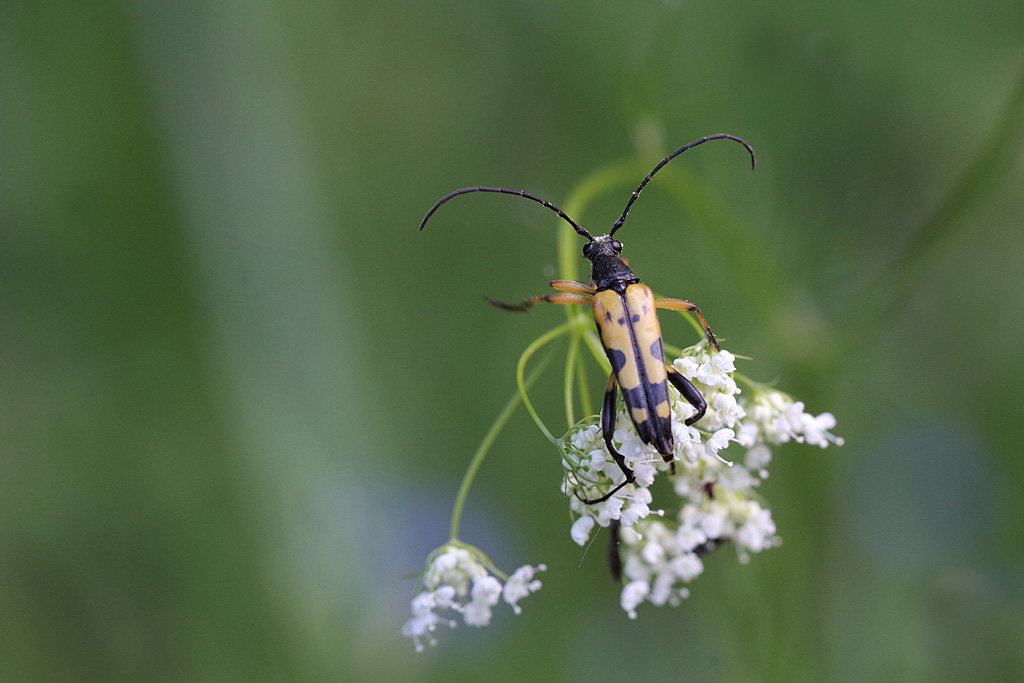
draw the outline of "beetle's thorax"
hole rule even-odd
[[[592,279],[598,291],[611,290],[622,292],[629,285],[640,281],[619,256],[622,249],[622,244],[608,235],[598,237],[584,246],[583,255],[592,262]]]

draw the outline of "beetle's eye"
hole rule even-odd
[[[589,259],[592,253],[593,249],[593,242],[589,242],[584,245],[583,249],[583,253],[584,257]]]
[[[616,254],[621,253],[623,247],[622,243],[617,240],[612,240],[611,245],[612,248]]]

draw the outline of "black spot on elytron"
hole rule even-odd
[[[646,395],[642,387],[638,386],[631,389],[622,389],[623,400],[624,400],[628,408],[632,409],[635,408],[646,409],[647,407]]]
[[[631,319],[633,323],[638,323],[642,317],[638,314],[633,314],[631,318]]]
[[[625,319],[624,317],[620,317],[617,322],[621,326],[625,324]]]
[[[648,398],[652,406],[656,406],[663,402],[668,400],[667,382],[663,381],[656,384],[649,384]]]
[[[606,349],[609,360],[616,375],[623,369],[626,363],[626,356],[622,351],[615,349]]]
[[[662,342],[660,338],[651,343],[650,352],[652,356],[660,361],[664,361],[664,354]]]
[[[622,395],[632,421],[632,413],[633,409],[641,409],[646,410],[648,407],[646,394],[642,386],[635,387],[631,389],[625,389],[620,386],[622,390]],[[650,418],[639,423],[633,422],[638,435],[644,443],[651,443],[654,436]]]
[[[612,319],[612,314],[609,312],[611,311],[606,311],[606,320],[611,321]]]

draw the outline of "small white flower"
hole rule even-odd
[[[761,431],[757,423],[752,420],[745,420],[738,425],[735,441],[745,447],[749,448],[755,445],[759,439]]]
[[[776,529],[769,510],[761,508],[759,504],[749,500],[746,520],[738,530],[735,540],[740,549],[756,553],[772,546],[777,540],[774,536]]]
[[[786,442],[794,438],[798,439],[803,425],[803,412],[804,404],[801,402],[793,402],[786,406],[777,416],[775,420],[775,430],[781,442]]]
[[[649,505],[653,498],[648,488],[640,488],[632,495],[630,504],[620,512],[619,521],[624,526],[631,527],[639,520],[647,517],[651,512]]]
[[[657,565],[663,562],[666,555],[665,548],[656,540],[654,530],[659,527],[652,527],[648,532],[649,538],[643,545],[639,555],[647,565]]]
[[[582,428],[573,435],[573,444],[579,451],[587,451],[593,448],[594,442],[599,433],[599,429],[597,425],[590,425],[592,426]]]
[[[718,509],[705,511],[699,519],[699,524],[701,529],[709,539],[717,539],[726,535],[730,526],[726,516],[720,510],[721,506],[711,506]]]
[[[711,365],[719,369],[722,373],[731,374],[736,370],[734,360],[735,362],[735,356],[729,351],[722,349],[713,356],[710,361]]]
[[[843,445],[843,439],[830,434],[829,430],[835,427],[837,423],[835,417],[830,413],[825,412],[816,417],[804,414],[802,428],[805,442],[811,445],[816,445],[823,448],[827,447],[830,442],[839,445]]]
[[[502,586],[499,580],[491,576],[477,577],[473,583],[471,594],[472,600],[464,607],[464,620],[467,625],[480,627],[490,624],[491,614],[491,607],[497,603],[501,596]]]
[[[581,546],[585,545],[589,539],[591,531],[595,525],[595,518],[591,516],[585,515],[579,517],[573,524],[570,531],[570,534],[574,542]]]
[[[718,454],[720,450],[724,449],[728,446],[730,441],[735,437],[735,431],[729,428],[724,428],[715,432],[704,444],[705,450],[708,455],[715,458],[719,458]]]
[[[451,586],[443,586],[436,591],[426,591],[419,594],[412,600],[412,608],[413,616],[401,629],[402,635],[413,638],[415,650],[420,653],[424,648],[419,638],[425,638],[430,645],[436,645],[436,638],[431,634],[439,624],[454,628],[457,623],[453,620],[444,619],[435,613],[433,609],[443,609],[453,607],[452,599],[456,593]]]
[[[673,588],[676,578],[671,572],[665,571],[657,574],[648,594],[647,599],[653,604],[660,607],[668,602],[673,598]]]
[[[622,607],[627,613],[630,619],[637,619],[636,608],[646,597],[651,587],[647,581],[637,580],[626,584],[621,592],[620,603]]]
[[[685,377],[690,380],[694,380],[696,378],[696,374],[700,366],[692,357],[687,356],[685,357],[676,359],[673,363],[673,367]]]
[[[724,470],[719,474],[717,481],[717,486],[726,491],[736,491],[738,492],[750,489],[757,485],[757,481],[751,474],[749,470],[743,467],[732,467]]]
[[[757,470],[762,478],[766,477],[767,473],[766,469],[771,460],[771,450],[765,445],[762,444],[749,449],[746,454],[744,461],[746,467],[753,470]]]
[[[516,570],[506,583],[503,590],[503,600],[511,606],[516,614],[522,613],[517,601],[540,589],[543,582],[533,578],[536,572],[547,570],[546,566],[542,564],[535,567],[525,565]]]
[[[702,561],[697,555],[691,552],[687,552],[677,556],[672,560],[671,564],[673,571],[680,581],[687,582],[693,580],[703,572],[704,568]]]
[[[475,559],[467,549],[449,544],[441,554],[437,556],[428,568],[424,578],[424,583],[429,587],[435,587],[442,584],[446,584],[452,586],[460,597],[466,597],[471,579],[487,575],[487,570],[480,562]]]
[[[746,415],[746,411],[739,405],[734,395],[721,393],[715,396],[712,403],[715,413],[717,426],[733,427]]]
[[[682,420],[673,420],[672,425],[673,438],[678,448],[680,444],[700,443],[700,433],[695,427],[685,425],[685,420],[690,415],[686,415]],[[683,404],[689,406],[688,402]]]
[[[700,528],[694,525],[692,519],[685,522],[681,523],[676,535],[677,541],[681,549],[688,551],[693,549],[707,542],[708,538],[707,534]]]

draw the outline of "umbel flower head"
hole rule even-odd
[[[736,372],[734,355],[701,344],[685,349],[672,365],[700,391],[708,405],[705,416],[692,427],[685,424],[695,410],[670,387],[674,460],[667,464],[660,453],[641,441],[623,408],[617,415],[612,441],[635,476],[635,482],[625,485],[622,471],[609,454],[594,415],[577,424],[559,441],[565,472],[562,486],[575,519],[570,530],[571,539],[584,546],[598,527],[613,527],[618,543],[618,564],[624,580],[619,603],[632,619],[642,603],[678,605],[689,593],[688,584],[704,572],[703,556],[723,545],[732,545],[740,562],[747,563],[752,555],[781,543],[770,510],[754,489],[767,477],[773,447],[794,440],[823,448],[843,441],[831,433],[837,422],[829,412],[814,416],[805,411],[804,404],[775,389],[751,381]],[[412,618],[402,627],[402,634],[413,639],[417,652],[437,643],[434,633],[439,626],[456,627],[458,613],[465,624],[478,627],[490,624],[493,607],[503,600],[519,613],[518,601],[541,588],[536,574],[547,567],[525,565],[507,577],[478,549],[454,539],[431,553],[421,578],[423,589],[412,601]],[[658,477],[669,480],[674,496],[668,509],[651,509],[653,498],[650,487]],[[473,461],[478,463],[488,444],[487,437]],[[584,500],[602,500],[589,505]]]
[[[481,627],[490,624],[493,607],[502,599],[511,606],[516,615],[522,611],[517,601],[540,589],[542,581],[534,578],[537,572],[547,569],[543,564],[537,566],[523,565],[510,576],[502,574],[480,550],[460,542],[450,542],[432,552],[421,580],[425,589],[412,600],[412,617],[402,628],[402,634],[413,639],[417,653],[424,649],[423,640],[433,646],[437,642],[433,633],[439,625],[454,628],[458,622],[451,618],[451,613],[461,613],[466,625]]]
[[[829,432],[837,424],[830,412],[815,416],[805,412],[804,404],[774,389],[740,378],[746,389],[740,390],[735,371],[735,355],[723,350],[715,353],[703,344],[686,349],[672,366],[694,384],[709,404],[705,416],[693,427],[684,424],[695,410],[671,388],[672,422],[676,461],[669,465],[655,449],[641,441],[624,410],[618,414],[612,441],[636,476],[636,482],[622,487],[600,504],[585,504],[582,499],[599,499],[624,481],[624,475],[609,454],[594,417],[573,426],[560,442],[566,473],[562,484],[575,519],[569,534],[580,546],[587,543],[595,527],[616,524],[620,540],[619,551],[625,583],[621,595],[621,605],[631,618],[637,618],[636,608],[646,600],[656,605],[675,604],[689,595],[687,585],[704,571],[701,557],[726,542],[733,545],[741,562],[780,542],[771,513],[754,490],[767,475],[773,447],[793,440],[823,447],[843,441]],[[651,510],[651,485],[659,475],[671,480],[676,510]]]

